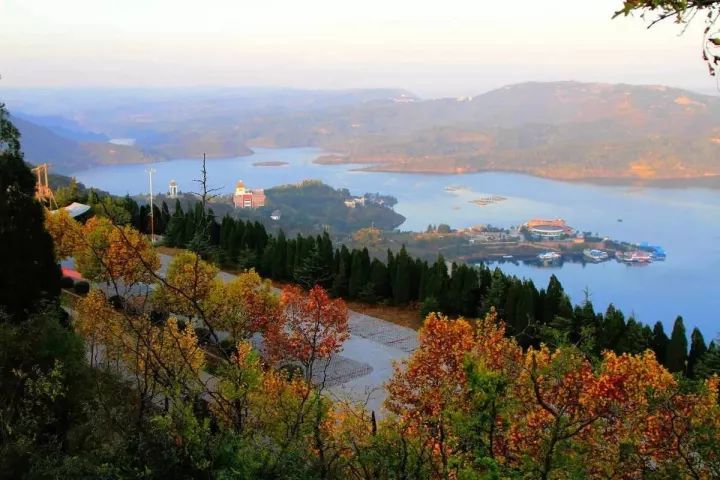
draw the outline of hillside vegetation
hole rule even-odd
[[[720,140],[720,99],[664,86],[641,86],[567,82],[513,84],[475,97],[421,100],[402,90],[369,90],[330,92],[272,90],[259,92],[222,91],[187,97],[168,94],[158,101],[112,102],[113,108],[78,105],[66,113],[82,119],[82,127],[111,135],[135,138],[137,147],[121,147],[92,142],[59,143],[54,152],[69,152],[57,164],[123,162],[139,161],[138,150],[165,158],[197,157],[205,151],[210,157],[248,155],[253,147],[284,147],[315,146],[337,153],[320,159],[320,163],[355,163],[372,170],[410,172],[460,173],[491,170],[514,171],[561,179],[631,180],[706,179],[720,175],[717,150]],[[29,159],[34,159],[38,150],[53,142],[38,139],[37,133],[21,123]]]

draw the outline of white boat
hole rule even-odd
[[[542,262],[552,262],[558,260],[562,258],[562,255],[556,252],[552,251],[547,251],[549,252],[544,252],[537,255],[538,260]]]
[[[609,256],[607,252],[601,250],[595,249],[583,249],[583,255],[589,260],[595,262],[600,262],[608,259]]]
[[[617,255],[618,260],[628,263],[650,263],[652,260],[652,255],[648,252],[640,250],[634,250],[636,251],[622,252],[618,252]]]

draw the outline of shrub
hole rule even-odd
[[[236,345],[234,341],[230,339],[225,339],[219,342],[219,348],[225,356],[229,357],[236,352]]]
[[[440,311],[440,306],[438,301],[434,296],[429,296],[424,299],[421,304],[419,309],[420,317],[425,318],[429,313],[438,312]]]
[[[197,327],[199,328],[195,328],[195,333],[197,338],[200,345],[207,345],[211,343],[212,338],[209,329],[201,327]]]
[[[70,277],[66,276],[62,276],[60,282],[60,287],[64,289],[71,289],[74,287],[75,283],[74,279]]]
[[[169,318],[169,314],[166,312],[156,310],[152,310],[149,315],[149,319],[151,323],[155,326],[161,326],[165,324]],[[183,326],[181,330],[184,330],[184,324]],[[180,327],[178,321],[178,327]]]
[[[75,293],[79,294],[80,295],[84,295],[88,293],[90,289],[90,284],[86,281],[82,280],[77,282],[76,282],[74,286]]]
[[[125,305],[125,301],[124,298],[118,295],[114,295],[108,298],[108,302],[112,307],[114,309],[119,311],[123,309]]]

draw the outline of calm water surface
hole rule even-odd
[[[354,172],[351,165],[325,166],[311,163],[322,151],[310,148],[290,149],[257,149],[253,156],[208,161],[209,184],[229,193],[240,178],[250,187],[268,187],[310,178],[319,179],[336,188],[345,187],[355,194],[375,192],[397,196],[396,210],[408,219],[400,228],[411,230],[424,230],[428,224],[447,223],[456,228],[486,223],[504,227],[520,224],[533,217],[564,218],[572,227],[617,239],[636,242],[645,241],[663,246],[668,254],[667,261],[641,267],[629,267],[614,261],[586,265],[570,263],[554,268],[508,263],[500,265],[504,271],[532,279],[539,286],[545,286],[551,274],[556,274],[575,302],[582,300],[586,287],[596,307],[604,309],[611,302],[645,323],[663,322],[669,332],[676,315],[683,314],[688,328],[699,326],[707,338],[715,337],[720,330],[720,191],[697,189],[659,189],[628,186],[613,187],[560,182],[517,174],[487,173],[460,175],[430,175]],[[147,164],[99,167],[75,173],[78,181],[119,195],[148,192]],[[155,191],[165,191],[170,180],[177,180],[180,190],[198,190],[193,180],[199,176],[200,161],[193,159],[153,163]],[[468,202],[474,198],[491,194],[507,197],[506,201],[481,208]],[[256,161],[288,161],[287,167],[253,167]],[[465,187],[452,193],[444,189],[449,185]]]

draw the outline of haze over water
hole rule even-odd
[[[660,319],[669,331],[676,315],[682,315],[689,329],[697,325],[706,337],[715,338],[720,330],[720,191],[703,189],[664,189],[627,186],[602,186],[562,182],[511,173],[484,173],[460,175],[427,175],[352,171],[356,166],[326,166],[312,163],[321,151],[311,148],[257,149],[253,156],[207,161],[210,185],[230,194],[236,181],[242,178],[249,187],[270,187],[311,178],[320,180],[336,188],[347,188],[354,194],[373,192],[392,195],[399,199],[395,209],[407,218],[401,230],[424,230],[428,224],[449,223],[454,229],[483,223],[507,228],[535,217],[562,218],[579,231],[589,231],[618,240],[637,242],[645,241],[663,246],[668,254],[667,260],[640,267],[626,266],[613,260],[600,264],[564,263],[561,267],[545,268],[522,264],[504,263],[499,265],[504,271],[531,279],[540,287],[545,287],[551,274],[557,275],[574,303],[582,301],[587,288],[597,310],[605,309],[610,302],[645,323],[653,324]],[[74,173],[80,182],[118,195],[148,192],[147,164],[98,167]],[[181,190],[191,191],[197,188],[193,180],[199,175],[200,161],[186,159],[154,163],[156,193],[165,191],[170,180],[177,180]],[[481,208],[468,201],[488,193],[508,197],[506,201]],[[252,163],[271,160],[289,162],[286,167],[257,167]],[[467,188],[453,193],[444,190],[449,184]]]

